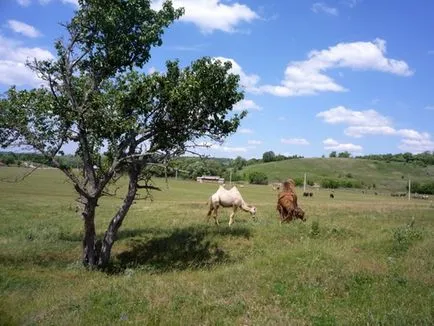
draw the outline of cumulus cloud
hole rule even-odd
[[[251,145],[261,145],[263,142],[259,140],[248,140],[248,144]]]
[[[8,20],[8,27],[14,31],[14,32],[19,33],[23,35],[28,37],[35,38],[41,36],[41,33],[34,27],[25,23],[15,20]]]
[[[40,85],[42,82],[35,73],[25,66],[26,61],[35,58],[40,60],[53,59],[54,57],[49,51],[36,47],[31,48],[22,46],[19,42],[4,37],[0,35],[0,83],[9,86],[13,85],[22,86],[26,85],[35,87]]]
[[[434,151],[434,141],[428,138],[426,139],[403,139],[398,147],[402,150],[405,151],[415,153],[419,153],[427,151]]]
[[[244,153],[248,151],[249,150],[245,147],[235,147],[223,145],[213,145],[209,148],[222,152],[231,153]]]
[[[288,138],[290,139],[281,138],[281,142],[282,144],[299,145],[309,145],[309,143],[306,139],[302,138]]]
[[[426,132],[421,132],[411,129],[398,129],[394,127],[391,119],[382,115],[374,110],[359,111],[348,109],[342,106],[339,106],[319,113],[318,112],[317,117],[323,119],[324,122],[331,124],[345,124],[349,126],[344,131],[345,134],[352,137],[359,138],[368,135],[381,135],[402,137],[401,143],[398,148],[404,149],[414,152],[419,152],[421,148],[425,148],[425,150],[430,150],[434,149],[430,134]],[[410,144],[415,146],[411,148]]]
[[[325,3],[319,2],[317,2],[312,5],[311,10],[315,13],[323,13],[334,16],[338,16],[339,12],[338,13],[338,9],[331,7],[327,6]]]
[[[250,74],[245,73],[239,64],[234,60],[230,58],[220,57],[216,57],[213,59],[218,60],[222,62],[227,62],[227,61],[231,62],[232,66],[231,70],[230,71],[231,73],[236,74],[240,76],[240,83],[243,88],[247,91],[253,93],[258,93],[259,91],[257,87],[257,83],[258,84],[260,79],[259,76],[252,74],[248,75]]]
[[[211,33],[216,30],[219,30],[225,32],[235,32],[237,31],[236,27],[243,22],[249,23],[256,19],[260,19],[259,15],[246,5],[237,2],[233,3],[223,3],[223,1],[217,0],[172,0],[173,4],[175,8],[183,7],[185,9],[185,13],[180,19],[180,21],[192,23],[199,27],[202,33]],[[152,0],[152,7],[155,9],[160,9],[164,1],[165,0]]]
[[[324,147],[325,150],[332,151],[338,151],[342,152],[343,151],[347,151],[351,153],[359,153],[363,150],[362,146],[353,144],[351,143],[340,143],[332,138],[328,138],[323,141]]]
[[[79,3],[78,4],[78,0],[59,0],[64,4],[71,4],[77,7],[78,7]],[[39,0],[39,3],[43,5],[45,5],[53,1],[54,0]]]
[[[386,42],[381,39],[377,39],[371,42],[363,42],[341,43],[324,50],[319,51],[315,50],[310,52],[307,60],[290,62],[285,71],[281,85],[264,85],[260,87],[261,91],[278,96],[296,96],[317,94],[321,92],[345,92],[347,89],[325,74],[326,70],[341,68],[349,68],[355,70],[370,70],[384,72],[402,76],[409,76],[413,74],[408,65],[405,61],[387,58],[386,56]]]
[[[344,4],[351,8],[353,8],[358,5],[358,4],[362,2],[362,0],[344,0],[343,3]]]
[[[234,105],[233,109],[236,111],[251,110],[261,110],[262,108],[252,100],[248,99],[244,99]]]
[[[252,134],[253,132],[253,130],[248,128],[241,128],[237,131],[240,133],[245,134]]]
[[[17,3],[21,6],[26,7],[30,5],[31,1],[32,0],[17,0]]]
[[[325,123],[334,124],[343,123],[345,124],[361,126],[382,126],[390,124],[390,120],[377,112],[375,110],[357,111],[345,108],[344,106],[337,106],[339,107],[332,108],[326,111],[320,112],[316,116],[323,119]]]

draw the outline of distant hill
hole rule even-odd
[[[374,187],[380,190],[401,191],[405,191],[409,176],[414,182],[432,182],[434,179],[434,165],[430,165],[426,167],[410,163],[398,162],[389,162],[364,159],[344,158],[304,158],[257,164],[246,166],[241,172],[248,173],[252,171],[257,171],[265,173],[268,177],[269,182],[282,181],[290,177],[290,178],[302,180],[306,171],[308,181],[319,183],[326,179],[346,180],[355,184],[361,184],[362,188]]]

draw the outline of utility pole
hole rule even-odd
[[[306,173],[304,173],[304,186],[303,191],[306,192]]]
[[[408,184],[408,200],[412,199],[411,198],[411,180],[409,177]]]
[[[232,185],[232,170],[234,169],[230,168],[230,185]]]
[[[176,167],[175,172],[175,178],[177,181],[178,175],[178,170]]]

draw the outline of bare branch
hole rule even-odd
[[[33,168],[28,172],[27,172],[23,175],[19,177],[17,177],[13,180],[8,180],[8,178],[0,178],[0,182],[11,183],[16,183],[22,181],[27,177],[29,176],[39,168],[41,167],[39,166]]]
[[[142,189],[153,190],[162,191],[161,188],[155,186],[149,185],[141,185],[137,184],[137,189]]]

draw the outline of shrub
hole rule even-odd
[[[268,178],[266,174],[262,172],[256,171],[254,171],[249,173],[248,178],[249,183],[254,184],[260,184],[264,185],[268,184]]]

